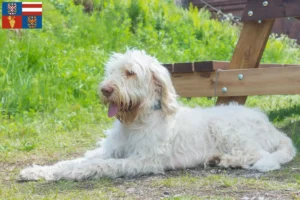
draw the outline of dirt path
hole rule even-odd
[[[20,169],[27,165],[27,163],[11,163],[11,164],[0,162],[0,179],[2,180],[0,192],[0,199],[11,193],[8,197],[19,199],[29,199],[26,195],[29,190],[36,200],[45,198],[50,199],[54,199],[58,196],[62,199],[73,199],[72,194],[76,193],[76,199],[98,199],[97,194],[101,193],[101,199],[241,199],[245,200],[256,199],[300,199],[300,155],[292,162],[278,171],[267,173],[237,169],[233,169],[205,168],[201,167],[185,170],[169,171],[162,175],[154,175],[138,177],[131,179],[124,179],[120,178],[113,180],[104,179],[95,181],[73,182],[47,182],[43,181],[37,182],[29,182],[21,183],[16,181]],[[13,194],[10,188],[15,188]]]

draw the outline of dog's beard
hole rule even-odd
[[[123,124],[129,124],[133,122],[137,118],[140,108],[140,104],[137,104],[133,105],[129,108],[128,109],[119,111],[116,116],[118,120],[119,119]]]

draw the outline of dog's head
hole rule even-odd
[[[160,109],[160,105],[162,112],[166,115],[173,114],[176,110],[178,106],[176,99],[177,97],[175,90],[172,84],[169,72],[165,67],[161,66],[157,59],[148,55],[144,51],[134,50],[128,50],[125,54],[113,53],[106,64],[105,69],[105,78],[101,83],[99,89],[100,96],[103,102],[109,105],[108,114],[109,117],[116,116],[124,122],[131,122],[138,116],[152,109]]]

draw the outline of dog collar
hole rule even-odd
[[[161,103],[159,100],[156,105],[155,103],[155,105],[151,108],[154,110],[159,110],[163,107],[161,107]]]

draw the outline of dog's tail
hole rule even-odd
[[[262,153],[262,157],[254,164],[252,168],[263,172],[275,170],[279,169],[281,164],[284,164],[290,162],[296,155],[296,148],[295,148],[291,139],[285,136],[279,140],[279,141],[275,151],[271,153],[265,152]]]

